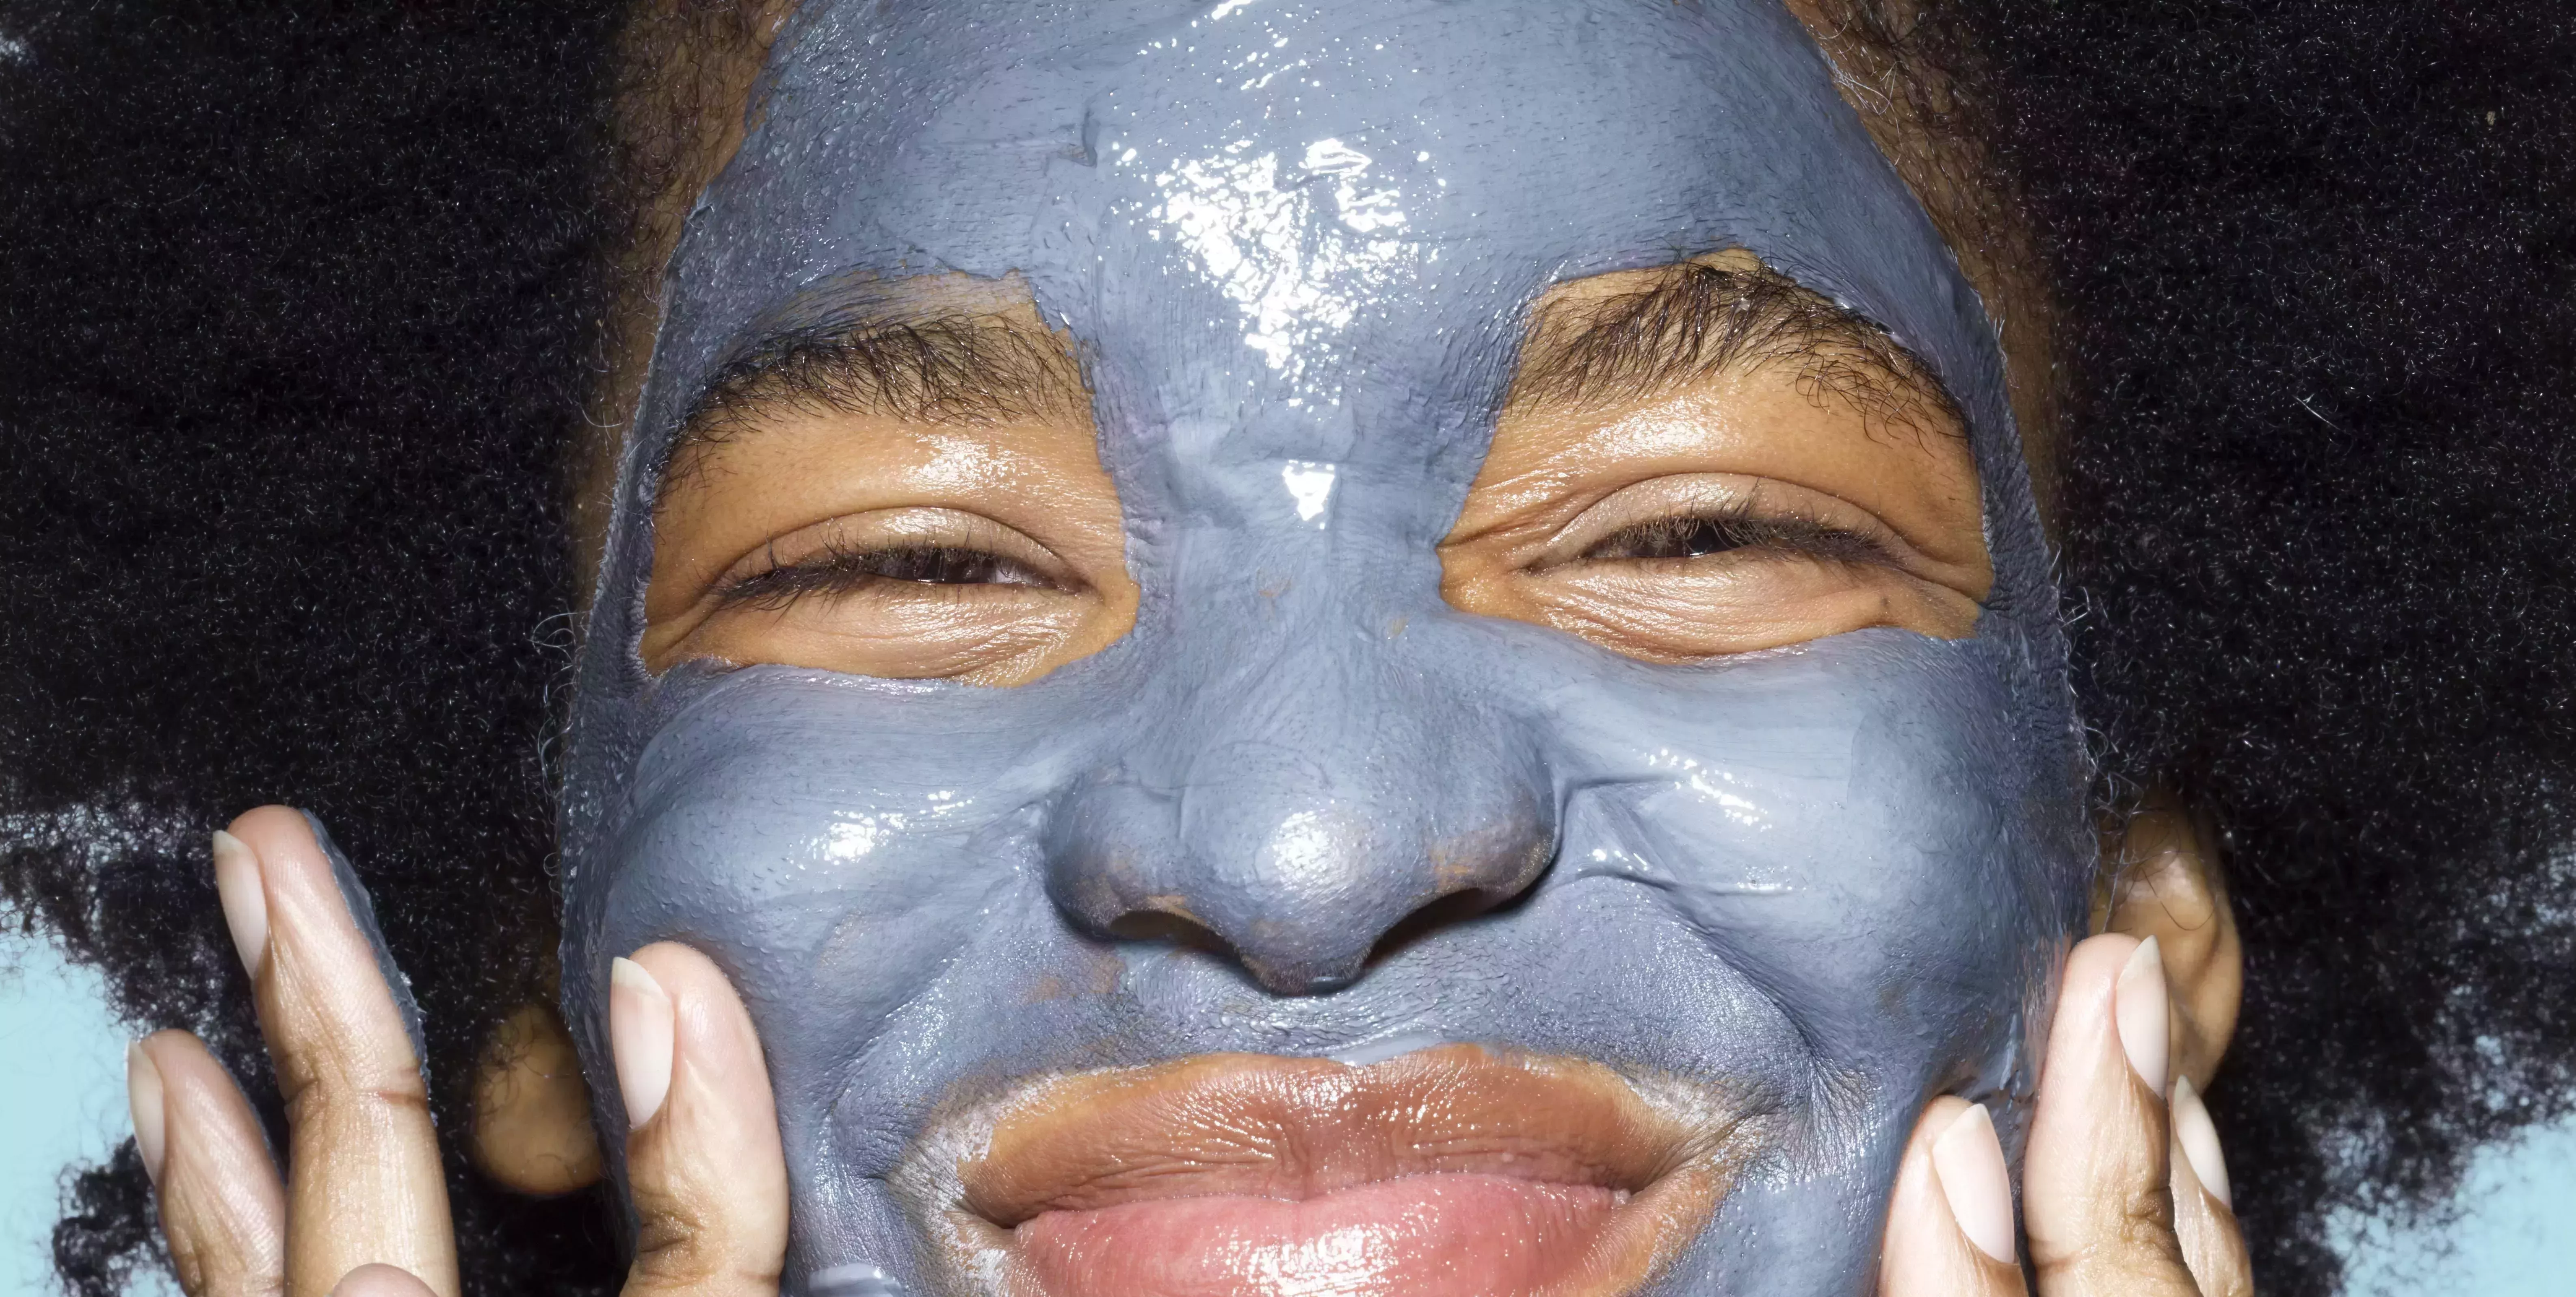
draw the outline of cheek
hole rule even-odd
[[[1029,750],[1028,734],[1054,728],[1016,714],[1007,725],[988,715],[1020,693],[861,680],[779,668],[752,668],[722,678],[660,730],[639,764],[619,833],[606,852],[616,862],[599,910],[608,955],[661,939],[679,939],[706,950],[734,977],[769,1039],[773,1024],[864,1040],[882,1018],[914,999],[988,927],[993,910],[1017,893],[1043,901],[1031,795],[1056,763]]]
[[[1656,887],[1676,914],[1775,999],[1828,1056],[1856,1060],[1915,1042],[1955,1061],[2005,1047],[2031,983],[2065,933],[2075,879],[2072,787],[2034,788],[2026,738],[2011,727],[2011,694],[1993,648],[1876,630],[1729,667],[1638,678],[1639,688],[1597,691],[1579,716],[1563,716],[1576,765],[1605,777],[1569,803],[1559,870],[1619,878]]]

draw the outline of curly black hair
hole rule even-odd
[[[2280,1297],[2331,1292],[2340,1272],[2323,1230],[2332,1209],[2441,1212],[2476,1147],[2576,1108],[2576,421],[2576,9],[2551,5],[2004,0],[1989,20],[2019,178],[2036,207],[2066,314],[2073,372],[2064,551],[2080,693],[2113,777],[2169,782],[2221,826],[2248,967],[2241,1029],[2210,1101],[2240,1178],[2236,1201],[2266,1291]]]
[[[283,1135],[243,976],[220,931],[205,838],[235,813],[270,800],[311,807],[361,865],[424,1013],[466,1269],[477,1292],[608,1291],[616,1244],[600,1202],[515,1200],[481,1183],[458,1155],[475,1049],[494,1018],[537,992],[552,920],[552,818],[544,773],[551,686],[565,666],[572,595],[560,463],[583,410],[601,306],[596,164],[616,13],[609,4],[183,4],[113,1],[0,7],[0,490],[0,891],[17,917],[105,972],[115,1010],[139,1027],[187,1026],[206,1038]],[[158,1247],[132,1146],[71,1180],[54,1256],[71,1292],[106,1295]]]
[[[316,810],[363,870],[424,1009],[470,1293],[605,1293],[616,1286],[616,1242],[597,1194],[533,1203],[483,1183],[461,1156],[467,1074],[491,1025],[543,989],[554,918],[546,758],[574,595],[566,500],[617,294],[608,274],[635,223],[608,168],[620,48],[614,0],[278,6],[0,0],[0,710],[0,895],[17,921],[106,972],[117,1010],[139,1026],[197,1029],[277,1117],[203,854],[207,831],[247,805],[282,799]],[[1944,57],[2026,211],[2058,301],[2064,382],[2064,573],[2084,709],[2097,734],[2107,808],[2149,785],[2177,789],[2220,824],[2250,967],[2241,1033],[2213,1093],[2264,1290],[2321,1297],[2339,1286],[2325,1223],[2336,1208],[2439,1210],[2471,1151],[2576,1100],[2576,798],[2576,510],[2576,436],[2576,13],[2488,0],[1886,0],[1871,15]],[[55,1257],[70,1292],[105,1297],[158,1251],[132,1146],[71,1178]]]

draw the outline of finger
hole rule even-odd
[[[217,876],[225,913],[252,976],[259,1016],[285,1101],[289,1127],[287,1292],[293,1297],[324,1297],[350,1272],[373,1261],[417,1275],[439,1297],[455,1297],[458,1280],[445,1188],[418,1057],[382,972],[327,856],[301,812],[266,806],[242,816],[217,841]]]
[[[284,1188],[254,1112],[226,1070],[194,1036],[182,1031],[162,1031],[134,1044],[128,1055],[128,1087],[138,1150],[155,1186],[165,1241],[183,1291],[190,1297],[273,1297],[283,1286],[286,1216]]]
[[[2189,1297],[2197,1292],[2176,1237],[2168,1180],[2168,1133],[2164,1096],[2169,1053],[2169,1010],[2156,943],[2108,933],[2080,943],[2069,957],[2042,1073],[2023,1179],[2025,1224],[2041,1297]]]
[[[2172,1171],[2176,1234],[2190,1273],[2205,1297],[2252,1297],[2250,1259],[2231,1206],[2232,1191],[2216,1132],[2205,1105],[2187,1078],[2176,1077],[2171,1107],[2173,1146],[2169,1154]]]
[[[389,1265],[371,1263],[359,1267],[343,1277],[331,1292],[330,1297],[434,1297],[430,1287],[408,1272]]]
[[[2025,1290],[2015,1256],[2011,1191],[2006,1163],[1986,1109],[1947,1095],[1931,1103],[1919,1120],[1902,1159],[1883,1244],[1879,1291],[1882,1297],[2021,1297]]]
[[[661,942],[613,965],[609,1022],[620,1089],[632,1128],[627,1144],[630,1187],[640,1223],[638,1253],[623,1292],[628,1297],[775,1297],[788,1231],[786,1175],[771,1089],[756,1032],[740,999],[712,960],[684,946]]]

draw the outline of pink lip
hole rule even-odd
[[[1042,1213],[1017,1231],[1022,1269],[1035,1291],[1058,1297],[1122,1294],[1167,1297],[1236,1297],[1240,1294],[1410,1294],[1422,1297],[1473,1297],[1572,1290],[1626,1195],[1596,1186],[1553,1184],[1500,1175],[1425,1173],[1361,1185],[1300,1201],[1239,1195],[1162,1199],[1088,1211]]]
[[[1210,1054],[1150,1067],[1067,1077],[1043,1085],[998,1120],[982,1155],[961,1164],[961,1226],[986,1257],[999,1253],[1002,1288],[1017,1297],[1607,1297],[1645,1284],[1706,1221],[1728,1180],[1714,1141],[1655,1110],[1609,1069],[1578,1059],[1499,1055],[1473,1046],[1444,1046],[1357,1069],[1322,1059]]]

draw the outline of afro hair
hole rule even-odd
[[[609,0],[276,6],[0,0],[0,663],[0,895],[17,921],[105,972],[117,1010],[139,1027],[185,1026],[207,1037],[283,1135],[204,859],[205,834],[241,808],[278,799],[314,809],[361,867],[424,1010],[468,1292],[498,1296],[612,1291],[618,1248],[603,1196],[518,1200],[466,1169],[462,1095],[488,1028],[545,986],[554,919],[548,755],[575,601],[566,505],[626,230],[608,168],[620,14]],[[2213,1093],[2261,1286],[2280,1297],[2333,1292],[2332,1211],[2440,1208],[2472,1151],[2576,1099],[2576,809],[2576,526],[2566,502],[2576,460],[2576,14],[2491,0],[1929,0],[1878,6],[1975,63],[1957,75],[2028,213],[2062,311],[2064,588],[2108,808],[2149,786],[2175,789],[2220,825],[2249,962],[2238,1040]],[[105,1297],[158,1256],[149,1190],[131,1145],[68,1178],[56,1265],[70,1292]]]

